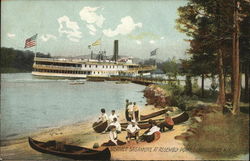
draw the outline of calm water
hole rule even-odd
[[[143,97],[143,92],[140,92],[146,87],[132,83],[128,84],[115,84],[115,82],[86,82],[82,85],[70,85],[71,80],[58,80],[40,79],[31,75],[30,73],[22,73],[18,74],[1,74],[1,139],[6,139],[6,137],[14,136],[20,134],[35,131],[42,128],[59,126],[86,120],[95,117],[99,115],[100,108],[106,108],[109,114],[112,109],[118,110],[124,108],[125,99],[130,99],[131,101],[135,101],[140,105],[145,105],[145,100]]]

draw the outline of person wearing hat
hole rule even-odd
[[[165,118],[164,123],[163,121],[160,125],[160,130],[161,132],[165,132],[165,128],[169,128],[167,129],[169,130],[173,129],[174,123],[174,122],[171,117],[170,117],[168,113],[165,113]]]
[[[149,123],[151,123],[151,128],[150,128],[146,131],[144,133],[141,137],[140,135],[140,140],[143,141],[147,141],[148,143],[152,142],[155,138],[154,134],[156,133],[160,133],[160,129],[157,125],[156,121],[150,120],[149,119]]]
[[[109,122],[112,123],[115,117],[118,121],[118,117],[116,113],[115,115],[115,110],[112,110],[112,111],[109,117]]]
[[[133,120],[132,119],[131,124],[128,125],[126,129],[127,133],[127,137],[126,138],[128,142],[129,142],[132,137],[136,137],[135,138],[138,143],[139,135],[139,133],[140,129],[137,125],[135,120]]]
[[[109,135],[109,139],[111,139],[107,142],[102,144],[102,146],[113,146],[122,145],[126,144],[126,143],[120,140],[118,140],[118,135],[116,131],[116,126],[112,125],[110,126],[109,127],[110,130]]]

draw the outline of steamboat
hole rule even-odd
[[[143,66],[132,62],[132,59],[126,58],[128,59],[120,58],[119,60],[118,51],[118,40],[114,40],[114,53],[112,59],[103,59],[103,53],[99,54],[97,59],[93,59],[91,55],[91,59],[86,59],[52,58],[43,58],[35,57],[34,60],[32,75],[36,76],[49,77],[55,77],[68,78],[81,79],[90,77],[102,78],[114,76],[138,76],[147,74],[151,71],[157,68],[154,66]]]

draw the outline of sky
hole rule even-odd
[[[183,0],[120,0],[70,0],[66,1],[60,0],[42,0],[38,1],[32,0],[3,0],[1,7],[1,47],[10,47],[21,50],[25,50],[24,45],[25,40],[33,35],[38,34],[37,43],[37,47],[29,48],[29,50],[46,53],[49,53],[53,56],[77,56],[90,54],[90,50],[87,46],[101,38],[101,45],[97,46],[92,46],[90,49],[97,53],[100,49],[107,51],[107,55],[113,55],[113,44],[114,40],[119,40],[119,55],[124,55],[146,59],[150,57],[150,52],[158,47],[156,58],[165,60],[172,57],[181,58],[185,57],[185,51],[190,45],[183,40],[187,38],[184,33],[180,33],[175,27],[175,21],[178,17],[177,7],[184,6],[188,1]]]

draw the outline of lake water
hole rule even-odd
[[[131,83],[127,84],[117,84],[114,82],[90,82],[86,81],[85,84],[74,85],[70,85],[71,80],[65,80],[41,79],[33,76],[29,73],[19,73],[17,74],[1,74],[1,139],[5,139],[12,136],[17,136],[20,134],[31,132],[44,128],[65,125],[94,118],[98,116],[101,108],[105,108],[109,114],[112,109],[119,110],[124,108],[126,99],[137,102],[140,105],[144,105],[146,102],[142,92],[146,86],[144,86]]]

